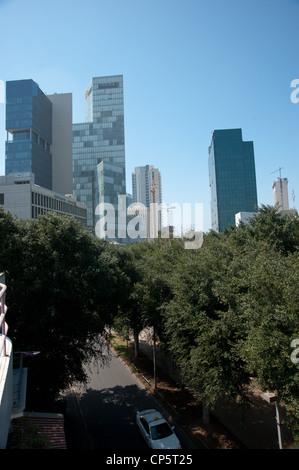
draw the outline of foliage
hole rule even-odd
[[[185,250],[182,241],[175,239],[158,239],[151,243],[142,242],[124,247],[105,243],[92,236],[73,219],[47,215],[34,222],[14,220],[11,216],[0,212],[0,268],[6,272],[8,288],[9,322],[14,349],[41,351],[40,355],[30,360],[31,396],[35,399],[55,398],[60,390],[76,380],[85,380],[83,364],[94,357],[101,356],[102,343],[99,338],[107,326],[112,326],[125,333],[133,332],[138,355],[138,334],[144,328],[151,327],[175,360],[184,378],[200,391],[205,402],[213,406],[222,394],[246,399],[246,388],[253,376],[262,389],[275,392],[286,407],[289,426],[297,436],[299,420],[299,366],[291,361],[291,341],[299,337],[299,217],[282,217],[275,208],[262,206],[249,224],[231,228],[220,234],[212,231],[205,235],[201,249]]]
[[[116,329],[120,332],[124,331],[133,333],[135,341],[135,351],[137,356],[139,351],[138,344],[138,335],[141,330],[147,327],[154,327],[157,335],[163,339],[163,327],[162,312],[165,305],[172,294],[169,282],[176,259],[179,257],[182,250],[182,245],[176,240],[167,240],[159,239],[151,243],[144,242],[133,244],[126,248],[122,256],[122,260],[123,272],[127,275],[127,280],[124,298],[120,305],[119,313],[115,320],[114,325]]]
[[[8,438],[7,449],[13,450],[30,449],[49,449],[50,447],[49,439],[47,436],[40,433],[40,428],[36,425],[30,421],[29,417],[23,417],[16,420],[17,424],[11,430]]]
[[[298,366],[290,360],[292,338],[299,338],[298,281],[298,243],[299,239],[298,218],[280,217],[275,209],[262,207],[250,225],[230,229],[221,234],[210,232],[204,236],[203,247],[195,252],[184,253],[172,277],[173,297],[168,303],[165,318],[168,345],[186,379],[201,391],[202,395],[212,407],[223,393],[233,397],[246,398],[245,391],[251,377],[255,377],[263,390],[274,391],[286,406],[289,424],[295,435],[298,431],[299,413],[299,377]]]
[[[14,345],[14,350],[25,351],[40,351],[39,355],[30,360],[30,376],[28,397],[32,400],[35,409],[55,400],[59,392],[75,380],[84,381],[86,374],[83,364],[100,355],[103,343],[99,337],[118,309],[116,295],[119,291],[119,273],[115,254],[102,242],[88,233],[73,217],[63,217],[50,213],[36,221],[16,221],[17,232],[7,251],[1,252],[0,261],[5,272],[8,286],[7,301],[9,313],[10,336]]]

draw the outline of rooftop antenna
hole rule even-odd
[[[285,167],[279,167],[279,169],[271,173],[271,174],[275,173],[279,171],[280,175],[280,180],[281,178],[281,170]]]

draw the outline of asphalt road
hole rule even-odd
[[[146,449],[146,444],[138,432],[135,420],[136,412],[148,408],[157,408],[167,417],[164,411],[153,396],[149,393],[142,383],[117,356],[112,350],[110,360],[105,367],[95,364],[88,373],[90,379],[85,390],[77,385],[67,399],[67,408],[65,426],[67,445],[69,449]],[[188,437],[176,425],[176,432],[184,449],[194,448]]]

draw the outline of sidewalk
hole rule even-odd
[[[278,436],[277,431],[275,406],[265,401],[260,390],[252,387],[247,391],[252,404],[247,408],[238,406],[234,400],[224,400],[216,406],[212,413],[212,415],[249,449],[278,449]],[[156,345],[156,361],[158,366],[172,378],[178,385],[181,381],[180,377],[168,357],[160,350],[159,345]],[[148,358],[153,359],[153,348],[149,333],[146,331],[139,333],[140,349]],[[288,447],[293,443],[291,434],[283,424],[281,428],[283,447]],[[281,421],[283,421],[285,414],[283,407],[279,407]]]

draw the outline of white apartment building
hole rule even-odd
[[[152,165],[135,167],[135,170],[132,174],[132,182],[133,204],[137,203],[140,208],[142,204],[146,208],[149,214],[147,218],[148,222],[148,231],[149,233],[148,238],[155,238],[161,229],[162,223],[162,215],[160,210],[162,203],[162,184],[160,171]]]
[[[273,183],[272,185],[274,201],[274,206],[278,205],[278,210],[289,210],[288,191],[288,182],[287,178],[280,178],[278,177]]]

